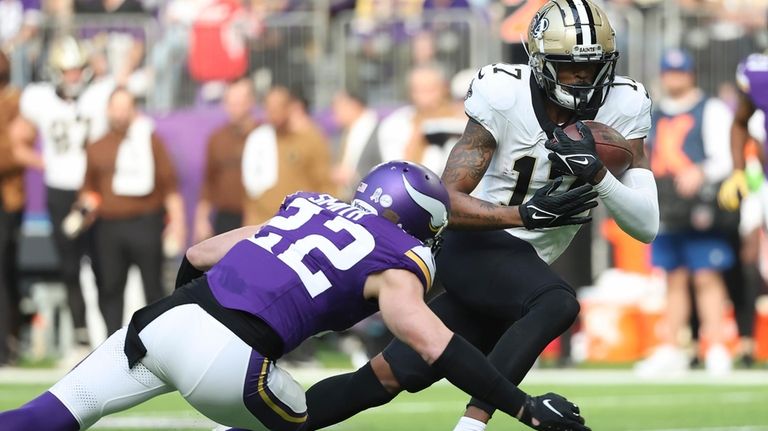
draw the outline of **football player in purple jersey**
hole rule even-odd
[[[758,109],[768,113],[768,53],[756,53],[749,56],[737,66],[736,80],[740,91],[740,97],[731,128],[731,148],[733,164],[733,171],[730,177],[722,184],[718,197],[721,207],[733,211],[737,209],[742,198],[749,194],[748,180],[745,171],[746,164],[744,151],[750,136],[748,125],[750,119]],[[764,205],[768,205],[768,194],[766,187],[755,186]],[[765,116],[764,127],[768,132],[768,116]],[[764,173],[768,165],[764,163],[763,167]]]
[[[174,294],[136,312],[127,327],[122,328],[45,393],[16,410],[0,413],[0,428],[7,431],[38,430],[63,431],[86,429],[103,416],[126,409],[166,392],[177,391],[197,410],[214,421],[238,429],[300,430],[309,427],[305,391],[275,362],[307,338],[324,331],[345,329],[379,310],[391,332],[420,354],[427,363],[459,388],[494,405],[534,429],[588,431],[576,405],[553,393],[532,398],[508,381],[491,366],[481,352],[446,327],[428,308],[422,298],[434,278],[433,250],[450,215],[448,193],[437,175],[418,165],[405,162],[391,162],[377,166],[361,181],[351,205],[326,194],[300,192],[287,197],[274,217],[262,225],[240,228],[205,241],[187,250]],[[559,194],[544,190],[519,208],[521,213],[543,210],[562,211],[561,223],[584,223],[590,219],[574,215],[594,206],[595,192],[587,185]]]

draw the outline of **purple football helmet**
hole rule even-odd
[[[376,166],[362,179],[356,190],[352,204],[360,208],[384,217],[395,223],[405,231],[428,245],[433,245],[435,239],[448,223],[450,204],[448,193],[438,175],[419,164],[403,161],[391,161]]]

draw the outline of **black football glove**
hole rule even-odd
[[[582,136],[582,140],[572,140],[560,127],[554,130],[554,138],[546,143],[545,147],[553,152],[549,153],[548,157],[552,164],[553,171],[558,175],[570,175],[575,176],[588,183],[594,184],[595,176],[605,167],[597,155],[595,143],[591,130],[580,121],[576,121],[576,128]]]
[[[548,394],[534,397],[528,396],[519,421],[536,430],[551,431],[592,431],[585,424],[585,420],[580,414],[579,407],[565,398],[555,393],[546,393]]]
[[[590,216],[575,217],[577,215],[598,205],[594,199],[599,195],[593,190],[591,185],[586,184],[565,192],[554,194],[555,190],[562,184],[564,178],[558,177],[550,185],[543,187],[535,192],[532,198],[518,207],[521,219],[525,228],[530,230],[539,228],[588,223],[592,220]]]

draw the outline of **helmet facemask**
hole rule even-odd
[[[571,56],[543,55],[531,56],[529,63],[532,68],[537,83],[544,91],[548,98],[558,105],[570,110],[581,112],[599,108],[604,102],[607,91],[603,90],[614,82],[616,62],[619,56],[618,51],[606,56],[602,56],[597,60],[578,60]],[[559,81],[558,72],[560,65],[573,63],[582,64],[588,63],[598,65],[597,71],[592,82],[587,84],[566,84]],[[590,108],[588,106],[592,99],[596,94],[602,99]]]
[[[615,67],[619,54],[615,48],[615,34],[606,14],[597,6],[589,0],[551,0],[539,9],[532,21],[528,33],[529,64],[537,84],[552,102],[567,109],[579,112],[594,111],[602,105],[615,77]],[[586,64],[595,65],[594,76],[591,82],[570,84],[561,82],[557,72],[564,64],[572,65]],[[601,100],[591,100],[597,96]]]

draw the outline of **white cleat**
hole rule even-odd
[[[666,377],[683,375],[689,370],[689,359],[684,351],[676,347],[668,345],[665,345],[658,348],[647,358],[636,363],[634,369],[635,373],[641,377]]]
[[[728,350],[721,344],[715,344],[707,350],[705,361],[705,369],[710,376],[717,377],[729,375],[732,371],[733,365],[731,356]]]

